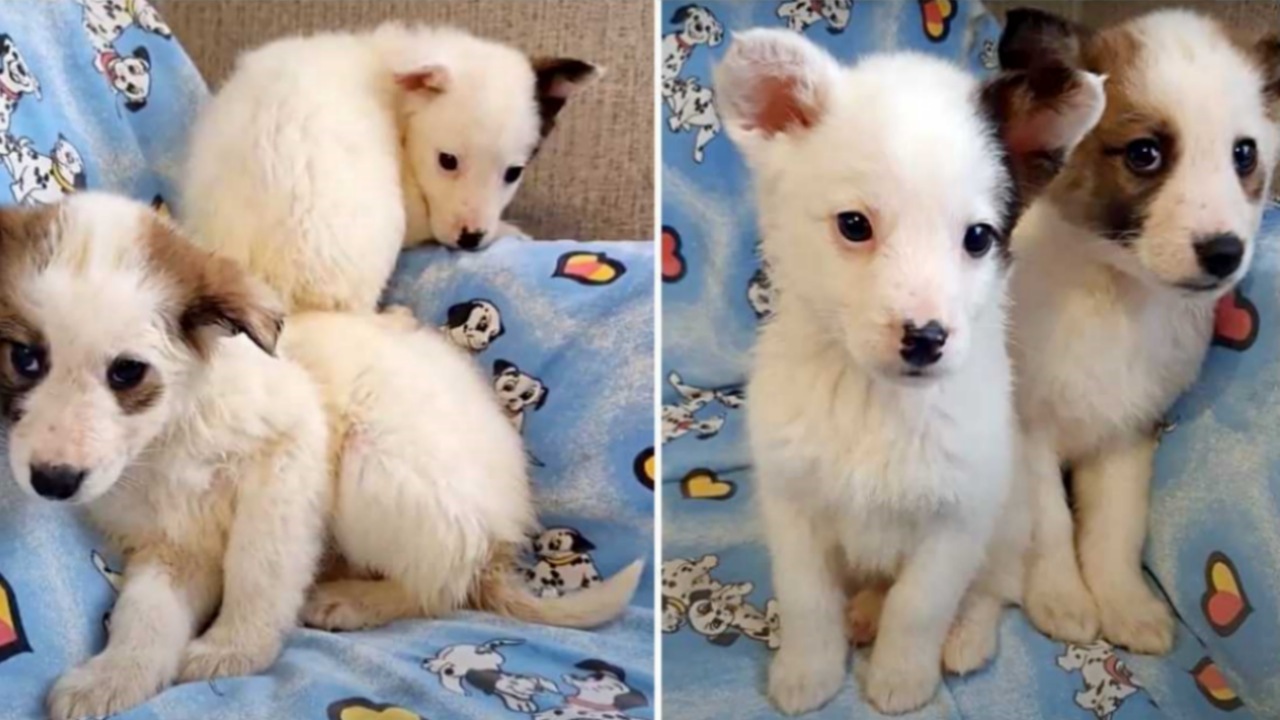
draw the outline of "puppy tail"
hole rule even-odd
[[[529,622],[564,627],[587,629],[603,625],[622,614],[634,594],[640,580],[644,564],[642,560],[637,560],[596,586],[555,598],[536,597],[516,577],[510,564],[505,562],[493,562],[481,578],[473,599],[475,608]]]

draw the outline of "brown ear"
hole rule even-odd
[[[1005,148],[1008,166],[1017,190],[1016,215],[1038,195],[1060,171],[1069,153],[1098,122],[1105,107],[1103,77],[1059,65],[1039,65],[1027,70],[1002,73],[982,87],[981,101]]]
[[[57,221],[58,208],[55,204],[29,207],[0,206],[0,272],[17,267],[21,258],[41,264],[51,252],[50,239],[54,231],[54,225]]]
[[[451,81],[451,75],[446,67],[442,65],[428,65],[407,72],[397,73],[395,77],[397,84],[402,88],[411,92],[423,92],[434,95],[442,93],[447,90]]]
[[[531,60],[536,79],[535,95],[538,105],[541,122],[541,136],[545,137],[552,131],[557,116],[572,95],[602,75],[602,70],[597,66],[587,62],[570,58],[536,58]]]
[[[772,29],[753,29],[735,35],[732,44],[715,71],[715,87],[718,105],[731,138],[746,150],[757,141],[804,130],[816,125],[828,110],[831,90],[838,67],[836,61],[825,51],[792,31]]]
[[[1029,8],[1015,8],[1007,13],[1005,26],[999,42],[998,55],[1001,67],[1006,70],[1024,70],[1037,65],[1064,65],[1071,68],[1081,68],[1083,46],[1091,33],[1089,29],[1047,12]]]
[[[273,293],[264,285],[249,276],[247,272],[234,262],[221,258],[206,256],[195,287],[191,289],[179,318],[179,326],[185,340],[203,356],[209,356],[218,338],[243,334],[269,355],[273,355],[283,326],[284,313]]]
[[[1280,116],[1280,35],[1268,35],[1254,44],[1254,54],[1263,78],[1263,87],[1264,95],[1273,117]]]

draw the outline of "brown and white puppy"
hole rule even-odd
[[[39,209],[0,209],[0,397],[13,480],[32,496],[81,508],[125,557],[125,569],[106,650],[57,681],[48,698],[49,716],[58,719],[108,715],[141,703],[175,681],[252,673],[275,661],[284,631],[294,624],[319,555],[329,491],[326,462],[327,431],[318,395],[302,368],[272,356],[282,323],[274,298],[236,265],[194,248],[148,207],[119,197],[87,192]]]
[[[1012,343],[1019,413],[1026,435],[1031,478],[1038,490],[1035,548],[1025,604],[1033,623],[1054,637],[1084,644],[1098,635],[1139,652],[1162,653],[1171,648],[1174,626],[1171,612],[1146,584],[1140,568],[1157,423],[1174,399],[1194,380],[1210,342],[1215,303],[1234,286],[1249,266],[1280,142],[1280,40],[1247,41],[1230,34],[1212,20],[1184,11],[1161,11],[1094,32],[1040,11],[1012,11],[999,49],[1002,65],[1016,70],[1055,61],[1106,76],[1106,112],[1020,224],[1014,236]],[[1075,519],[1065,501],[1060,466],[1072,468],[1076,506]]]

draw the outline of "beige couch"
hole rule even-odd
[[[156,4],[213,89],[229,74],[237,53],[283,35],[324,30],[363,28],[391,19],[451,24],[511,43],[534,55],[575,56],[607,67],[604,78],[568,105],[551,139],[540,153],[508,214],[511,219],[538,238],[625,239],[652,238],[654,223],[654,0],[159,0]]]

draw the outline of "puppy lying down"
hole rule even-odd
[[[303,615],[313,625],[346,629],[471,607],[553,625],[588,626],[605,622],[622,611],[638,583],[639,563],[589,591],[560,599],[535,600],[507,570],[534,519],[520,440],[468,358],[406,316],[300,315],[284,335],[276,299],[237,265],[197,249],[148,207],[122,198],[87,192],[50,207],[0,210],[0,400],[14,481],[35,496],[80,507],[126,560],[106,650],[57,681],[47,701],[51,718],[102,716],[142,703],[171,683],[258,672],[278,657],[284,632],[296,624],[330,531],[334,581],[318,585]]]

